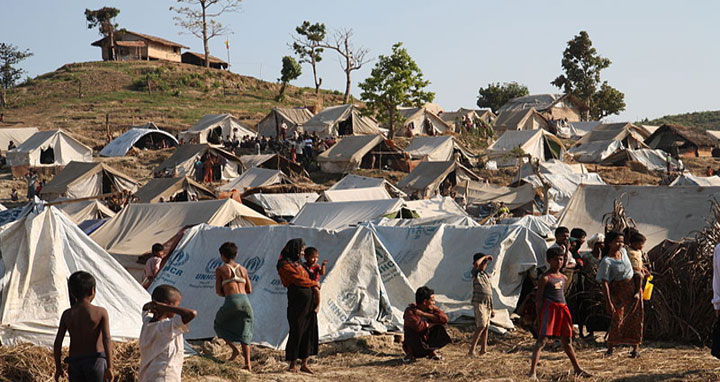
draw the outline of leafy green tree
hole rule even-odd
[[[492,112],[497,114],[498,110],[506,103],[512,99],[528,95],[529,93],[527,86],[514,82],[501,83],[490,83],[487,87],[479,89],[479,95],[477,101],[477,105],[482,108],[490,108]]]
[[[624,94],[601,80],[601,71],[609,67],[612,63],[610,59],[601,56],[593,46],[587,31],[582,31],[567,43],[567,47],[564,51],[561,63],[565,73],[557,77],[551,84],[561,89],[567,94],[571,94],[583,103],[582,116],[583,120],[593,119],[619,113],[625,109]]]
[[[101,35],[108,38],[109,54],[109,60],[116,60],[115,47],[115,31],[117,30],[118,26],[114,19],[118,16],[121,10],[111,7],[105,7],[95,10],[86,9],[85,13],[88,29],[92,29],[97,27],[100,34]]]
[[[177,2],[186,5],[178,7],[170,7],[170,11],[174,11],[178,14],[173,18],[176,25],[186,30],[190,33],[203,41],[205,67],[209,68],[210,64],[209,60],[210,52],[208,44],[209,40],[217,36],[226,34],[230,32],[228,27],[217,21],[215,19],[224,13],[229,12],[239,12],[241,0],[176,0]]]
[[[17,67],[15,66],[21,62],[34,54],[28,50],[21,50],[16,46],[6,43],[0,43],[0,85],[3,89],[7,89],[15,85],[25,72],[23,69]]]
[[[317,95],[323,80],[317,76],[317,63],[322,60],[322,54],[324,50],[322,44],[326,36],[326,26],[322,23],[311,24],[309,21],[305,21],[295,29],[297,35],[293,36],[293,42],[292,47],[295,52],[300,58],[300,63],[306,63],[310,64],[313,72],[315,91]]]
[[[431,83],[423,79],[423,75],[418,66],[401,43],[395,43],[392,48],[392,54],[388,56],[381,55],[371,73],[359,86],[362,90],[361,97],[367,108],[366,112],[374,114],[380,122],[385,123],[389,129],[389,137],[393,138],[396,123],[402,120],[398,110],[398,106],[414,106],[419,107],[434,100],[435,94],[424,89]]]
[[[277,98],[279,101],[283,99],[285,90],[288,83],[293,80],[297,79],[302,73],[301,66],[293,57],[289,56],[283,56],[282,61],[281,77],[277,80],[281,82],[281,86],[280,91]]]

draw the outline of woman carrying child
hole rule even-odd
[[[302,239],[297,238],[289,241],[281,252],[281,257],[277,264],[277,269],[282,283],[287,289],[288,304],[287,309],[287,316],[289,327],[289,333],[285,350],[290,372],[298,372],[297,360],[301,360],[300,371],[313,374],[308,365],[309,356],[318,354],[318,332],[313,289],[319,289],[319,283],[311,279],[307,270],[300,260],[305,250],[305,245]]]
[[[634,348],[629,354],[631,358],[637,358],[639,354],[639,346],[642,340],[644,314],[643,309],[642,294],[640,278],[634,276],[634,270],[627,252],[624,246],[624,234],[612,231],[607,234],[605,240],[606,254],[599,264],[596,278],[597,282],[602,284],[602,290],[605,297],[608,313],[612,316],[607,340],[608,348],[606,355],[612,355],[615,345],[630,345]]]
[[[214,329],[218,337],[222,338],[232,349],[232,354],[228,361],[234,360],[240,354],[234,342],[240,342],[245,363],[244,369],[251,370],[250,357],[250,345],[253,335],[253,311],[247,295],[252,293],[252,285],[246,269],[235,262],[238,250],[236,243],[226,242],[220,246],[219,250],[221,258],[224,264],[216,269],[216,293],[225,299],[224,303],[217,312],[214,323]]]
[[[560,247],[550,247],[545,254],[551,269],[539,279],[536,294],[536,310],[539,314],[539,329],[538,338],[533,350],[529,377],[533,380],[537,380],[536,369],[541,351],[549,338],[559,338],[563,348],[571,362],[576,376],[583,377],[592,376],[579,366],[571,340],[573,334],[571,314],[565,302],[564,289],[567,278],[561,271],[565,263],[566,251]]]

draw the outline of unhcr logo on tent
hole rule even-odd
[[[213,258],[207,263],[205,268],[205,272],[210,274],[214,273],[216,269],[222,265],[223,265],[223,261],[218,257],[214,257],[216,258]]]
[[[463,275],[463,280],[466,281],[471,281],[472,279],[472,270],[467,270]]]
[[[257,256],[247,259],[242,265],[247,269],[248,275],[251,281],[255,283],[260,280],[260,276],[257,275],[258,271],[263,267],[264,263],[264,259]]]
[[[487,250],[495,248],[499,243],[504,235],[503,233],[497,231],[492,233],[485,239],[485,241],[483,245],[483,249]]]
[[[175,256],[170,264],[172,266],[178,267],[183,265],[186,264],[189,259],[189,255],[183,251],[182,251],[175,253]]]

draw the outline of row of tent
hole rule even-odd
[[[61,312],[69,306],[65,280],[69,274],[80,269],[92,272],[98,281],[96,303],[106,308],[110,314],[111,330],[116,340],[138,338],[140,327],[140,307],[150,297],[133,278],[127,266],[150,246],[137,244],[175,239],[176,244],[155,283],[174,284],[184,294],[184,304],[201,312],[215,312],[223,301],[214,294],[213,271],[219,264],[217,249],[222,242],[233,241],[241,244],[240,260],[254,281],[255,291],[250,297],[256,316],[254,343],[280,348],[286,340],[287,330],[283,320],[278,320],[285,308],[284,290],[278,282],[274,264],[282,247],[287,240],[301,236],[308,245],[316,246],[329,261],[329,271],[323,281],[324,300],[318,317],[321,340],[328,341],[401,328],[403,307],[413,300],[413,290],[425,284],[436,290],[438,303],[453,319],[472,314],[470,303],[471,283],[469,259],[476,251],[496,256],[489,268],[493,287],[494,325],[512,328],[509,315],[515,309],[526,273],[544,265],[543,254],[547,247],[546,241],[529,227],[556,223],[530,219],[510,225],[485,226],[454,224],[432,224],[409,227],[377,224],[367,221],[361,224],[330,229],[319,226],[279,225],[231,200],[166,205],[130,205],[89,238],[60,209],[31,204],[0,227],[0,341],[4,345],[29,342],[47,345],[52,343]],[[556,225],[581,227],[590,233],[603,231],[602,215],[612,210],[614,201],[621,199],[628,215],[648,238],[648,248],[667,240],[679,240],[705,226],[710,200],[720,197],[720,187],[669,187],[580,185]],[[199,315],[187,335],[187,339],[202,339],[214,336],[211,313]],[[447,212],[450,207],[440,206],[435,207]]]

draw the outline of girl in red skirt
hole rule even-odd
[[[573,366],[576,376],[585,377],[592,376],[579,366],[571,340],[573,334],[572,327],[572,318],[565,301],[564,292],[564,284],[568,278],[560,272],[565,263],[565,251],[559,247],[554,247],[547,250],[546,257],[551,269],[541,277],[538,283],[536,295],[536,311],[538,312],[539,324],[538,338],[533,350],[529,377],[536,381],[536,367],[539,360],[540,353],[549,338],[559,338],[564,349]]]

